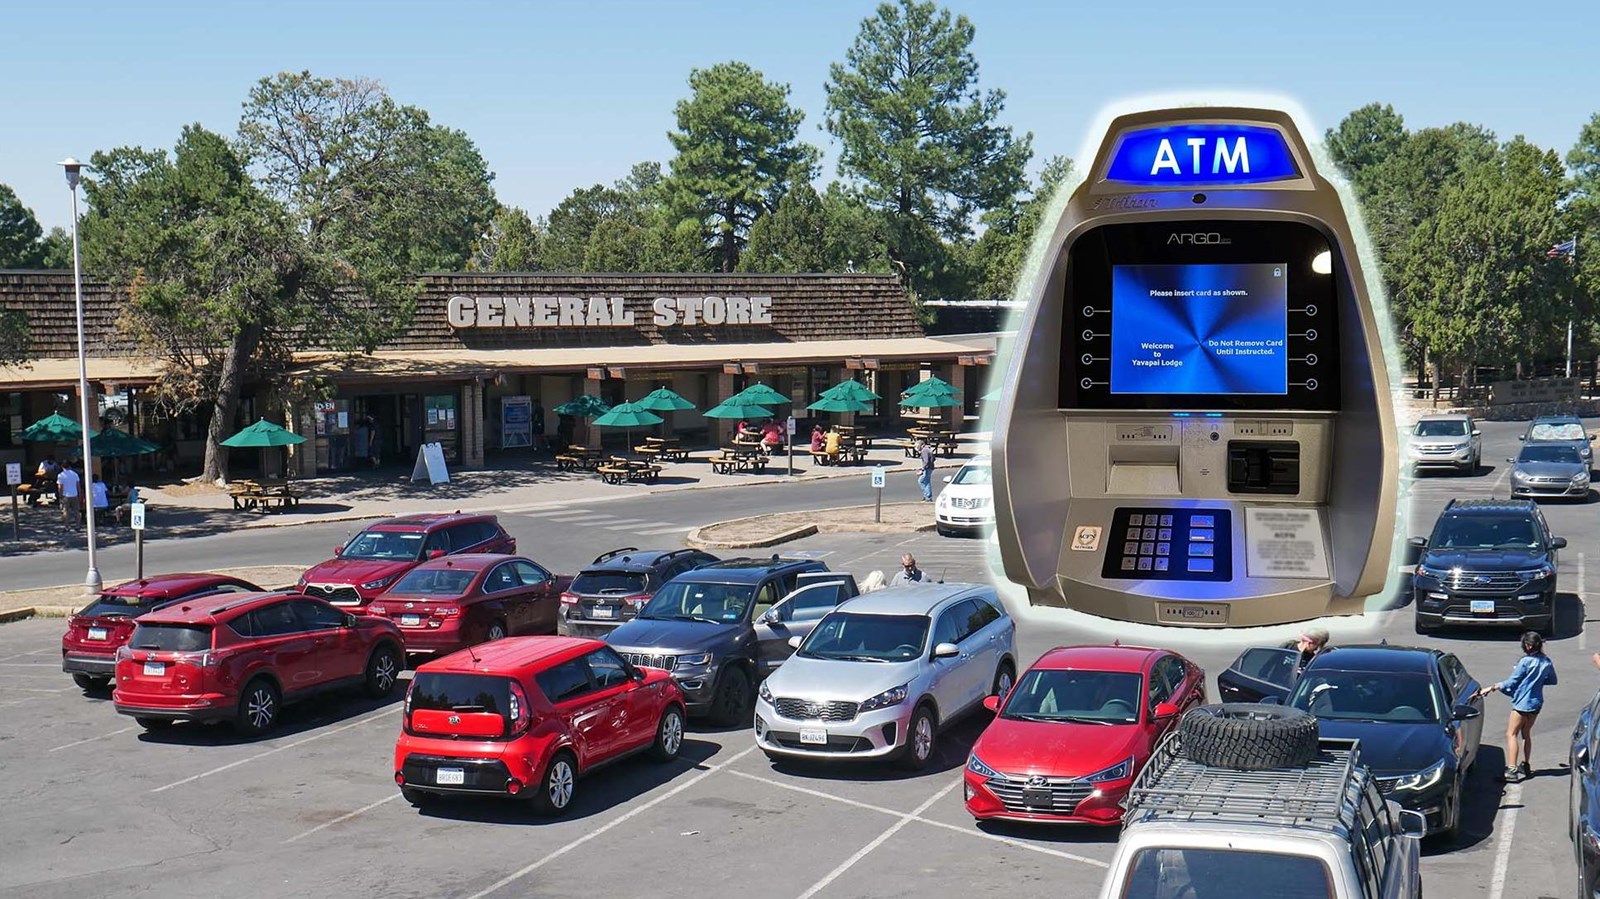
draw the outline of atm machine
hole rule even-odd
[[[1141,623],[1202,627],[1265,625],[1359,612],[1388,579],[1395,530],[1398,457],[1386,360],[1387,323],[1375,312],[1344,206],[1334,186],[1315,170],[1309,149],[1288,113],[1265,109],[1198,107],[1141,112],[1114,119],[1085,180],[1070,197],[1028,294],[991,440],[997,539],[1006,577],[1028,589],[1030,603]]]

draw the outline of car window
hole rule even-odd
[[[185,652],[195,652],[211,649],[212,633],[210,627],[172,624],[139,624],[135,629],[127,645],[132,649]]]
[[[394,595],[459,596],[467,591],[477,573],[470,570],[455,568],[436,568],[418,567],[405,574],[387,593]]]
[[[511,563],[503,563],[491,571],[486,577],[483,584],[483,592],[487,594],[501,592],[519,587],[520,583]]]
[[[1525,446],[1518,455],[1517,462],[1543,462],[1573,464],[1581,464],[1582,460],[1577,449],[1571,446],[1562,444],[1550,445],[1531,444]]]
[[[437,550],[446,554],[450,554],[452,544],[449,529],[440,529],[427,536],[423,552],[430,553]]]
[[[646,619],[684,616],[707,619],[716,622],[729,622],[742,620],[753,598],[754,589],[747,585],[704,583],[691,580],[677,580],[664,585],[658,589],[651,600],[640,613],[640,617]]]
[[[819,620],[846,598],[845,587],[843,583],[822,583],[803,587],[779,607],[781,621],[810,621]]]
[[[317,602],[305,600],[298,600],[291,603],[304,630],[321,630],[334,629],[344,626],[345,613],[326,605]]]
[[[768,581],[759,588],[756,595],[753,615],[760,616],[775,604],[779,598],[777,590],[780,582],[776,581]]]
[[[1467,686],[1470,678],[1463,665],[1455,655],[1447,654],[1441,658],[1441,667],[1445,674],[1450,687],[1450,693],[1452,697],[1460,696]]]
[[[1214,899],[1241,895],[1240,884],[1248,884],[1248,895],[1280,897],[1284,899],[1326,899],[1336,895],[1333,873],[1319,857],[1248,849],[1193,847],[1184,848],[1151,846],[1137,851],[1132,858],[1122,896],[1126,899]]]
[[[463,552],[473,548],[482,541],[480,533],[476,523],[472,522],[467,522],[448,527],[451,546],[455,552]]]
[[[1176,695],[1186,676],[1186,669],[1180,660],[1172,656],[1167,656],[1158,662],[1158,671],[1164,681],[1168,699],[1170,699]]]
[[[232,594],[253,592],[257,592],[255,588],[245,586],[237,584],[226,583],[200,589],[185,596],[192,596],[204,594]]]
[[[1302,675],[1288,704],[1326,720],[1346,720],[1419,723],[1443,723],[1447,717],[1437,677],[1433,675],[1359,671],[1319,670],[1314,668]]]
[[[425,545],[422,533],[375,530],[367,530],[357,535],[341,551],[340,558],[348,560],[358,559],[377,560],[398,560],[413,561],[419,559]]]
[[[627,667],[614,651],[607,647],[591,652],[586,658],[596,689],[605,689],[623,684],[630,680]]]
[[[263,637],[297,633],[306,629],[289,602],[279,602],[251,612],[254,636]]]
[[[1418,422],[1414,430],[1415,435],[1421,437],[1461,437],[1469,435],[1470,426],[1467,422],[1459,420],[1424,420]]]
[[[1581,424],[1574,422],[1547,422],[1533,424],[1527,435],[1528,441],[1586,441],[1586,435]]]
[[[1244,676],[1287,688],[1293,680],[1296,664],[1296,654],[1287,650],[1267,648],[1247,649],[1235,662],[1232,668]]]
[[[1169,678],[1169,669],[1170,657],[1166,657],[1157,661],[1148,680],[1147,687],[1147,713],[1153,717],[1156,705],[1167,701],[1172,693],[1172,688]]]
[[[979,630],[998,620],[1002,617],[1002,613],[986,600],[978,598],[970,600],[976,608],[972,619],[975,625],[974,630]]]
[[[1438,548],[1535,548],[1543,545],[1541,529],[1533,518],[1522,515],[1491,515],[1483,516],[1453,515],[1440,518],[1430,546]]]
[[[551,703],[561,703],[581,696],[591,691],[591,683],[588,665],[583,658],[568,661],[535,675],[535,680],[539,688]]]
[[[549,573],[529,562],[518,561],[510,564],[515,570],[522,585],[530,587],[539,586],[547,582],[550,577]]]
[[[959,643],[962,638],[965,625],[965,613],[961,603],[947,609],[940,614],[934,629],[932,645],[936,647],[943,643]]]
[[[1027,720],[1077,720],[1106,723],[1137,723],[1142,677],[1136,673],[1035,668],[1027,671],[1006,698],[1001,714],[1004,718]]]

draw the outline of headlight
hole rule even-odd
[[[1081,779],[1091,783],[1099,783],[1119,780],[1131,777],[1134,763],[1134,757],[1129,758],[1113,766],[1085,777]]]
[[[885,691],[866,700],[859,707],[859,712],[864,712],[893,706],[904,702],[908,693],[908,684],[904,684]]]
[[[758,689],[758,695],[760,699],[770,704],[774,703],[774,698],[769,688],[768,682],[763,680]]]
[[[1429,788],[1440,782],[1445,771],[1445,761],[1442,760],[1416,773],[1402,776],[1395,781],[1394,790],[1422,791]]]
[[[966,766],[968,770],[982,777],[988,778],[997,776],[998,772],[988,766],[974,754],[970,755]]]
[[[1573,476],[1572,481],[1575,484],[1582,484],[1586,483],[1590,480],[1590,476],[1588,472],[1582,472]]]
[[[1514,469],[1512,473],[1512,479],[1519,481],[1527,480],[1529,476],[1521,470]]]
[[[379,590],[389,585],[398,578],[399,573],[377,580],[361,584],[361,589],[368,590]]]
[[[1530,581],[1539,580],[1551,577],[1555,575],[1555,571],[1554,567],[1547,564],[1538,568],[1519,571],[1517,573],[1520,578],[1525,581]]]
[[[703,653],[679,655],[675,667],[679,669],[686,668],[705,666],[710,664],[714,655],[708,651]]]
[[[1415,576],[1441,580],[1447,577],[1450,573],[1450,569],[1436,568],[1421,564],[1416,567]]]

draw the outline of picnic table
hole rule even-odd
[[[957,433],[950,430],[915,429],[907,429],[912,438],[900,442],[906,457],[911,458],[915,457],[917,453],[916,444],[919,439],[933,443],[936,453],[941,453],[946,456],[953,456],[958,446]]]
[[[663,467],[643,460],[632,460],[621,457],[612,457],[609,461],[596,467],[595,471],[606,483],[619,484],[629,480],[638,480],[650,482],[657,481]]]
[[[590,469],[595,469],[605,462],[607,457],[600,448],[589,448],[579,445],[569,445],[566,452],[556,455],[556,461],[559,469],[563,470]]]
[[[690,455],[688,450],[675,445],[647,443],[647,444],[633,447],[634,452],[651,458],[672,461],[686,461]]]
[[[714,471],[722,474],[748,470],[760,471],[765,469],[769,461],[766,453],[759,448],[759,443],[753,445],[741,445],[736,441],[734,445],[726,447],[720,453],[710,459]]]
[[[303,494],[296,488],[286,481],[260,482],[249,479],[242,479],[229,482],[229,492],[235,510],[271,512],[274,506],[279,511],[297,506]]]

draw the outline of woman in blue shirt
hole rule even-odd
[[[1557,684],[1557,677],[1553,664],[1543,652],[1543,637],[1531,630],[1523,635],[1521,645],[1525,655],[1519,660],[1506,680],[1479,690],[1479,697],[1498,691],[1511,696],[1512,704],[1507,730],[1506,747],[1507,766],[1503,779],[1509,783],[1519,782],[1531,776],[1532,729],[1544,701],[1543,690],[1545,686]]]

